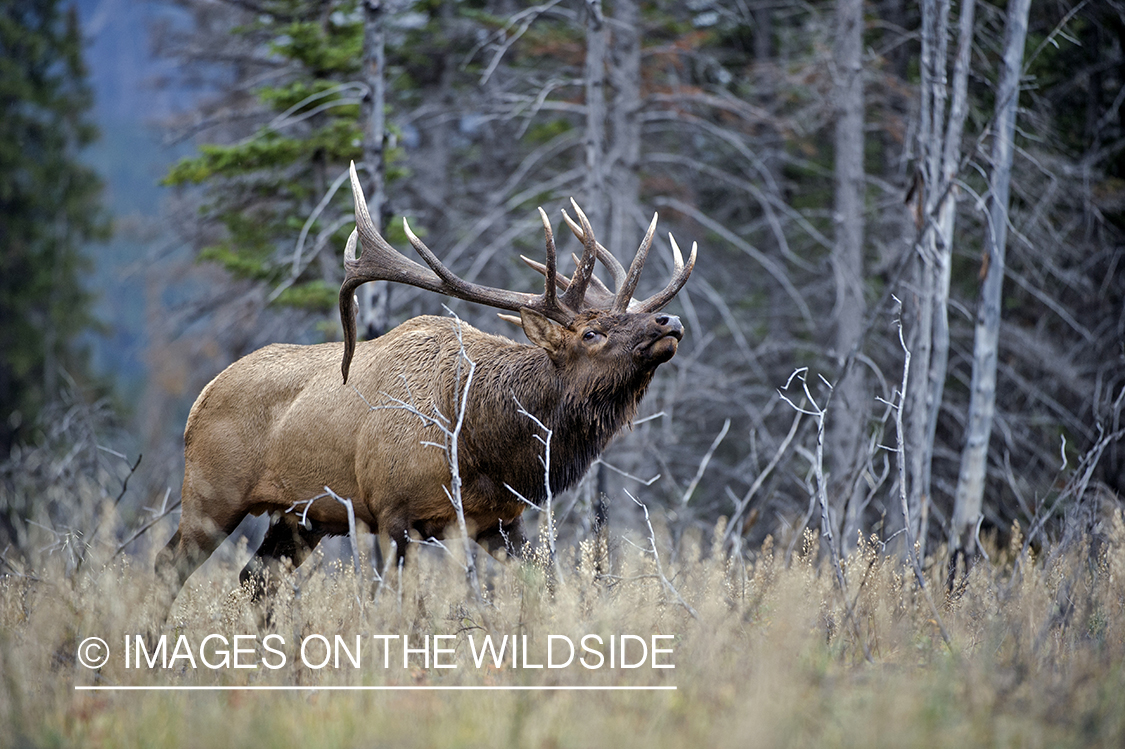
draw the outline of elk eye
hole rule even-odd
[[[583,341],[590,342],[596,339],[599,334],[593,330],[587,330],[583,336]]]

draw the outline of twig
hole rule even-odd
[[[546,495],[543,509],[546,515],[549,562],[551,573],[557,580],[562,581],[562,572],[559,564],[556,546],[553,506],[553,495],[550,472],[551,460],[551,442],[554,431],[549,428],[538,418],[525,409],[513,392],[511,396],[518,408],[518,413],[528,418],[540,429],[546,434],[542,437],[535,434],[536,439],[544,446],[544,454],[539,458],[544,470],[544,486]],[[520,496],[511,486],[507,488]]]
[[[451,480],[449,487],[445,487],[446,495],[454,509],[465,552],[464,566],[470,591],[482,609],[485,604],[481,590],[464,512],[458,453],[459,439],[467,409],[469,393],[477,364],[469,357],[465,347],[460,318],[446,306],[445,308],[455,321],[455,333],[460,347],[457,365],[456,380],[460,384],[462,367],[467,362],[463,388],[458,397],[456,421],[452,422],[434,407],[435,416],[424,414],[413,401],[413,396],[406,378],[402,377],[409,401],[392,396],[384,391],[381,395],[391,402],[387,405],[374,405],[353,386],[353,390],[368,406],[371,410],[400,409],[417,416],[424,424],[438,429],[444,438],[442,443],[424,440],[420,444],[424,446],[436,447],[444,451],[450,468]]]
[[[1042,530],[1064,499],[1071,498],[1078,500],[1084,495],[1093,473],[1100,460],[1103,451],[1110,445],[1125,437],[1125,429],[1107,433],[1100,423],[1096,425],[1100,436],[1096,443],[1082,456],[1069,480],[1049,507],[1044,505],[1037,514],[1026,536],[1021,553],[1026,554],[1035,538]]]
[[[126,493],[129,480],[138,468],[144,454],[138,454],[138,457],[123,480],[121,490],[115,499],[113,503],[115,507],[121,500]]]
[[[512,15],[502,29],[497,32],[502,41],[480,78],[478,85],[483,87],[488,81],[510,47],[524,35],[539,16],[550,10],[562,0],[551,0],[545,4],[526,9]],[[518,29],[510,36],[506,35],[518,22]]]
[[[657,474],[651,478],[646,480],[633,475],[605,461],[603,458],[600,457],[594,460],[593,465],[601,465],[613,472],[624,477],[635,481],[645,486],[650,486],[661,478],[661,474]]]
[[[750,501],[774,469],[780,462],[789,445],[796,435],[803,414],[799,411],[795,416],[789,431],[781,443],[768,464],[757,476],[751,486],[740,500],[736,501],[736,509],[728,522],[723,539],[724,543],[728,542],[732,535],[733,531]]]
[[[907,554],[917,583],[929,607],[947,648],[952,650],[951,639],[925,582],[915,546],[915,540],[911,523],[907,493],[905,441],[903,419],[904,403],[908,385],[911,354],[905,342],[901,318],[897,321],[900,344],[904,353],[903,373],[897,403],[894,407],[899,474],[899,491],[901,508],[906,536]]]
[[[348,520],[349,537],[352,548],[353,569],[356,582],[356,602],[362,617],[366,615],[362,600],[363,576],[354,508],[351,498],[342,498],[328,486],[324,486],[325,493],[333,498],[345,507]]]
[[[685,491],[681,499],[681,506],[686,506],[698,485],[714,453],[725,437],[729,430],[731,423],[730,418],[726,419],[720,432],[715,438],[699,464],[697,471],[695,475]]]
[[[143,525],[126,540],[119,544],[111,558],[113,558],[120,554],[127,546],[137,539],[165,517],[180,507],[183,500],[177,500],[171,507],[167,506],[167,501],[170,495],[171,488],[166,490],[160,513]]]
[[[447,439],[447,453],[451,474],[451,485],[447,494],[455,510],[464,550],[467,576],[470,589],[483,613],[484,603],[464,513],[462,489],[458,455],[459,438],[467,411],[468,397],[476,365],[465,349],[460,318],[446,307],[447,312],[454,317],[457,339],[460,347],[459,351],[457,381],[460,382],[460,371],[462,362],[466,362],[468,367],[458,409],[456,424],[452,430],[443,429]]]
[[[817,429],[817,441],[814,465],[816,480],[816,495],[820,506],[822,533],[829,549],[831,563],[843,601],[846,617],[851,625],[857,641],[862,647],[866,661],[872,662],[872,657],[865,638],[863,637],[849,599],[846,583],[838,550],[834,541],[829,513],[826,485],[823,470],[823,448],[827,405],[822,409],[814,399],[807,383],[807,368],[799,368],[791,374],[784,388],[778,391],[781,398],[800,413],[812,415],[816,419]],[[795,378],[800,380],[805,399],[802,406],[798,406],[786,396],[784,390],[788,389]],[[821,375],[820,380],[830,388],[829,399],[831,396],[831,386]],[[805,407],[804,403],[811,404],[811,408]]]
[[[354,81],[338,84],[322,91],[311,94],[276,116],[260,130],[240,142],[239,146],[251,143],[270,131],[277,131],[298,123],[328,109],[339,106],[353,105],[359,103],[363,96],[367,95],[369,88],[366,83]],[[298,111],[315,101],[346,92],[351,93],[351,97],[343,97],[323,103],[312,109],[294,117]]]
[[[316,501],[327,497],[329,495],[323,493],[314,497],[303,500],[299,500],[291,504],[285,511],[286,513],[293,512],[297,512],[299,507],[301,514],[299,522],[301,526],[307,529],[312,527],[308,521],[307,516],[312,504]]]
[[[378,571],[375,572],[378,584],[374,593],[372,601],[372,606],[377,606],[381,594],[386,584],[386,580],[389,578],[391,566],[398,559],[397,548],[397,543],[394,539],[390,539],[391,546],[390,553],[385,556],[383,569],[381,573]],[[375,543],[379,543],[378,538]]]
[[[139,467],[143,454],[138,454],[138,457],[123,480],[121,489],[119,493],[112,503],[112,507],[116,508],[126,493],[129,480]],[[101,527],[102,521],[102,517],[100,514],[93,528],[87,536],[92,541]],[[85,560],[85,553],[77,555],[75,567],[76,571],[81,568]],[[121,458],[125,459],[125,455],[98,445],[97,448]],[[113,555],[116,556],[117,552]]]
[[[672,594],[678,602],[694,619],[698,620],[699,616],[692,606],[688,604],[679,592],[668,579],[664,573],[659,554],[654,530],[650,518],[647,506],[632,495],[628,490],[624,490],[627,496],[642,509],[649,534],[650,548],[641,550],[652,554],[655,562],[657,576],[666,590]]]
[[[33,575],[31,575],[21,572],[11,561],[7,559],[7,552],[10,548],[10,544],[9,547],[5,549],[4,553],[0,554],[0,561],[11,570],[11,573],[18,577],[40,583],[41,579]]]
[[[667,415],[663,410],[642,418],[637,419],[631,422],[630,427],[634,427]]]

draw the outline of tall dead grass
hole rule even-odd
[[[166,628],[151,606],[151,559],[95,553],[77,573],[61,554],[46,555],[38,568],[0,577],[0,744],[11,746],[727,746],[1120,746],[1125,744],[1125,522],[1119,512],[1085,540],[1065,548],[1023,552],[1019,535],[972,570],[953,594],[945,597],[938,565],[931,565],[930,586],[951,641],[947,646],[911,572],[876,542],[863,543],[845,563],[846,603],[833,572],[820,563],[816,535],[808,532],[788,567],[770,539],[748,559],[730,558],[709,537],[684,538],[674,552],[658,527],[659,571],[643,537],[615,545],[610,574],[599,574],[591,544],[562,551],[560,578],[547,575],[543,564],[484,565],[485,605],[474,600],[457,560],[443,551],[420,549],[401,577],[393,570],[383,584],[357,584],[352,566],[319,554],[283,584],[268,622],[234,585],[248,549],[235,546],[189,581]],[[528,638],[527,664],[545,664],[549,635],[581,644],[581,637],[633,635],[672,651],[657,658],[675,669],[607,667],[524,668],[523,658],[476,667],[473,651],[484,635]],[[125,636],[146,635],[146,649],[159,632],[167,636],[168,655],[183,634],[198,667],[181,658],[170,668],[124,667]],[[318,691],[341,686],[675,686],[675,691]],[[298,643],[315,635],[361,643],[361,666],[313,668],[300,662]],[[200,663],[200,642],[208,635],[252,635],[242,659],[258,668],[209,668]],[[300,686],[299,691],[81,691],[75,686]],[[93,635],[107,641],[112,657],[97,670],[81,666],[78,645]],[[403,668],[401,637],[413,648],[440,634],[442,669],[415,652]],[[269,633],[282,637],[287,661],[280,669],[263,666],[263,638]],[[381,642],[391,643],[387,669]],[[324,651],[309,648],[313,666]]]

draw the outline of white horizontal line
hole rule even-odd
[[[185,685],[123,686],[92,686],[74,685],[74,691],[673,691],[677,690],[677,686],[489,686],[485,685],[473,686],[446,685],[364,686],[235,686],[229,685],[207,686]]]

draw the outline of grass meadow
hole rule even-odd
[[[1079,543],[1024,552],[1018,533],[976,565],[952,594],[945,594],[941,564],[930,562],[925,592],[900,557],[868,542],[843,562],[846,596],[814,533],[806,532],[789,560],[772,538],[750,554],[725,555],[706,533],[681,538],[674,549],[659,526],[655,533],[660,559],[651,554],[650,538],[612,538],[610,560],[596,560],[592,544],[561,550],[555,575],[542,563],[484,564],[482,601],[472,594],[462,567],[452,553],[420,549],[401,576],[391,569],[382,583],[358,578],[349,557],[319,553],[285,582],[267,619],[237,586],[237,573],[251,550],[231,542],[189,581],[164,628],[152,603],[152,554],[98,559],[94,548],[79,568],[63,553],[45,554],[36,569],[9,566],[0,582],[0,745],[43,747],[173,747],[240,746],[298,747],[459,746],[520,747],[971,746],[1076,747],[1125,745],[1125,523],[1119,511]],[[430,690],[451,687],[676,687],[672,690]],[[239,687],[220,691],[83,690],[87,687]],[[520,648],[514,660],[509,647],[498,665],[483,645],[484,635]],[[104,639],[109,653],[89,649],[86,637]],[[98,669],[81,661],[109,655]],[[327,690],[361,686],[411,689]],[[240,687],[291,687],[290,692]]]

